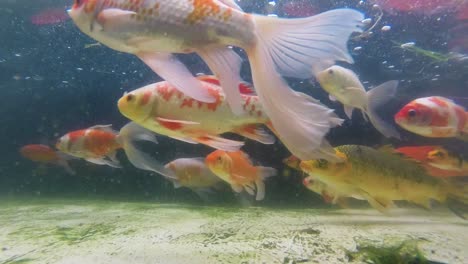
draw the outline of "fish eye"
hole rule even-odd
[[[329,69],[328,72],[329,74],[333,74],[335,72],[331,69]]]
[[[411,108],[408,112],[408,116],[411,117],[415,117],[416,115],[416,110],[412,109]]]
[[[444,153],[441,151],[436,151],[435,153],[435,157],[436,156],[441,158],[444,157]]]
[[[328,161],[323,159],[319,159],[318,161],[317,159],[316,166],[318,168],[327,168],[328,164]]]
[[[134,99],[134,95],[130,94],[129,93],[126,97],[127,102],[129,102],[133,100]]]

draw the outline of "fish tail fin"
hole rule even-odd
[[[148,141],[158,144],[154,134],[150,131],[132,122],[131,122],[121,128],[119,135],[118,140],[125,152],[129,161],[136,167],[143,170],[152,171],[162,175],[168,178],[177,179],[173,174],[173,172],[166,168],[165,168],[163,164],[155,160],[154,158],[140,150],[135,146],[134,141]]]
[[[374,88],[367,92],[368,99],[368,103],[366,111],[365,111],[368,116],[370,121],[375,128],[383,135],[388,138],[393,137],[401,140],[401,137],[395,126],[382,119],[377,113],[377,110],[395,96],[398,84],[398,81],[393,80],[384,83]]]
[[[255,44],[246,48],[252,70],[253,82],[260,100],[274,127],[281,140],[293,154],[304,160],[324,158],[323,152],[333,152],[329,149],[325,150],[322,147],[323,140],[330,128],[341,123],[332,110],[311,97],[292,90],[280,75],[302,78],[311,78],[314,73],[331,65],[337,60],[352,62],[352,58],[347,51],[346,43],[351,33],[355,31],[361,31],[358,27],[361,23],[363,16],[360,12],[349,9],[340,9],[323,13],[312,17],[299,19],[283,19],[261,16],[253,16],[257,35],[257,40]]]
[[[259,142],[265,144],[274,144],[275,140],[275,138],[263,129],[260,125],[256,124],[250,124],[241,127],[235,130],[236,133],[245,137]]]
[[[269,167],[265,167],[259,166],[258,168],[257,166],[258,172],[258,176],[255,182],[256,188],[256,200],[259,201],[259,200],[263,200],[265,196],[265,185],[264,181],[268,178],[276,175],[277,174],[277,170],[273,168]]]

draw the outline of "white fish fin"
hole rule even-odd
[[[76,175],[76,173],[69,165],[67,161],[68,160],[63,159],[59,159],[61,160],[58,160],[57,164],[65,169],[67,173],[69,173],[71,175]]]
[[[258,201],[261,200],[263,200],[265,196],[265,185],[262,179],[257,179],[255,182],[257,190],[256,197],[255,199]]]
[[[401,137],[395,126],[379,117],[377,113],[377,109],[381,106],[386,103],[395,96],[398,84],[398,81],[388,81],[374,88],[367,92],[368,101],[368,105],[366,111],[370,121],[375,128],[386,137],[393,137],[401,140]]]
[[[170,136],[168,137],[170,137],[177,140],[192,144],[199,144],[199,143],[191,139],[186,137]]]
[[[99,165],[105,165],[116,168],[122,168],[122,165],[121,167],[120,163],[108,160],[96,158],[86,158],[85,160],[92,163]]]
[[[180,91],[188,96],[205,103],[211,103],[215,101],[215,98],[203,87],[201,82],[194,77],[184,64],[183,64],[173,55],[166,53],[141,53],[135,54],[156,73],[162,78],[174,86]]]
[[[183,125],[200,125],[200,123],[198,122],[189,121],[181,120],[170,119],[158,117],[157,116],[156,120],[162,122],[175,123]]]
[[[126,24],[123,22],[131,22],[132,20],[132,16],[136,15],[137,13],[133,11],[118,9],[120,8],[109,8],[102,10],[97,16],[97,22],[104,28],[102,29],[107,31],[115,29],[119,26],[117,25]]]
[[[255,187],[253,185],[245,184],[243,185],[245,186],[243,186],[246,192],[251,195],[255,195]]]
[[[390,200],[391,201],[388,201],[384,199],[380,199],[373,197],[368,193],[363,190],[359,190],[361,191],[359,192],[369,203],[373,208],[386,215],[389,215],[389,209],[392,207],[394,207],[394,203]]]
[[[117,158],[116,155],[116,151],[114,151],[110,153],[107,156],[113,163],[118,164],[120,163]]]
[[[265,182],[264,184],[265,179],[276,175],[277,174],[277,170],[273,168],[269,167],[265,167],[259,166],[257,168],[259,174],[256,181],[255,182],[257,190],[256,198],[257,202],[259,200],[263,200],[265,196]]]
[[[208,49],[197,50],[198,55],[204,60],[211,70],[219,79],[222,88],[226,96],[226,99],[233,113],[239,115],[243,113],[242,102],[238,85],[244,81],[240,77],[240,73],[242,60],[235,51],[226,47],[222,48]]]
[[[176,188],[177,189],[182,187],[182,185],[177,181],[172,181],[174,188]]]
[[[331,101],[336,102],[337,100],[337,98],[330,94],[329,93],[329,98]]]
[[[237,10],[240,11],[242,11],[241,7],[234,1],[236,0],[217,0],[227,6]]]
[[[233,152],[239,150],[244,144],[244,142],[232,140],[227,139],[213,135],[204,135],[193,139],[198,142],[220,150],[228,151],[229,152]]]
[[[243,190],[243,186],[236,184],[231,184],[231,187],[233,191],[237,193],[241,193]]]
[[[352,116],[354,108],[346,105],[344,105],[344,111],[346,115],[349,119],[352,119]]]
[[[243,126],[234,130],[235,132],[236,133],[245,137],[259,142],[265,144],[274,144],[275,140],[275,138],[264,129],[264,128],[257,124],[248,124],[250,125]]]
[[[159,162],[149,155],[137,149],[133,142],[135,139],[139,139],[149,137],[153,135],[154,133],[132,122],[131,122],[122,127],[121,131],[119,136],[121,143],[129,161],[136,167],[140,169],[145,170],[152,171],[162,175],[167,178],[178,179],[171,170],[165,168],[163,164]],[[145,136],[141,135],[144,134]]]
[[[264,46],[268,55],[271,59],[276,68],[281,75],[300,78],[304,79],[312,77],[315,73],[331,66],[336,61],[345,61],[351,63],[354,61],[348,52],[347,43],[349,36],[354,32],[362,32],[362,29],[358,27],[363,25],[361,21],[365,18],[363,14],[353,9],[334,9],[311,17],[294,19],[283,19],[274,17],[254,16],[254,19],[257,30],[259,41],[258,46]]]

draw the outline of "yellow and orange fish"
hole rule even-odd
[[[463,107],[456,104],[451,100],[440,96],[433,96],[431,97],[419,98],[405,105],[395,116],[396,123],[405,129],[416,134],[427,137],[441,138],[458,137],[464,137],[468,132],[468,114]]]
[[[169,178],[173,178],[173,173],[168,170],[161,164],[146,154],[137,149],[134,145],[134,141],[142,140],[157,143],[157,141],[153,133],[131,122],[126,125],[118,132],[113,130],[110,125],[97,125],[85,129],[73,131],[62,136],[56,143],[56,148],[69,155],[87,160],[89,162],[100,165],[106,165],[117,168],[122,167],[116,157],[116,150],[123,149],[129,160],[134,166],[141,169],[155,172]]]
[[[232,152],[228,152],[220,150],[216,150],[208,155],[205,160],[206,164],[213,173],[226,182],[230,184],[233,190],[238,193],[242,192],[244,189],[249,194],[254,195],[256,189],[256,200],[263,200],[265,195],[265,187],[264,180],[269,177],[276,175],[276,169],[268,167],[256,166],[253,165],[247,154],[241,151]]]
[[[258,97],[254,95],[242,94],[244,113],[240,115],[233,114],[226,101],[218,80],[213,76],[200,76],[202,87],[217,99],[212,103],[205,103],[196,100],[180,92],[172,85],[165,81],[148,85],[126,94],[118,100],[118,108],[122,114],[136,123],[156,133],[194,144],[201,143],[217,149],[232,151],[238,150],[244,143],[239,141],[230,140],[217,136],[226,132],[233,132],[265,144],[274,144],[274,137],[263,130],[261,124],[270,125],[269,119],[263,109]],[[239,88],[245,92],[252,92],[244,85]]]
[[[22,156],[32,161],[40,163],[47,163],[61,166],[70,174],[74,175],[75,173],[69,166],[67,160],[69,158],[62,153],[53,149],[46,145],[38,144],[32,144],[21,147],[20,152]]]
[[[451,172],[453,175],[450,176],[468,176],[468,161],[462,156],[456,153],[447,150],[441,147],[437,147],[427,153],[427,159],[429,164],[434,167],[444,171]]]
[[[459,159],[450,154],[443,148],[439,146],[409,146],[407,147],[401,147],[394,150],[412,159],[419,161],[429,175],[436,177],[445,177],[464,176],[468,176],[468,171],[458,170],[452,167],[442,165],[448,162],[449,163],[455,159]]]
[[[330,66],[336,61],[354,62],[347,49],[347,41],[352,33],[361,31],[363,14],[353,9],[337,9],[306,18],[288,19],[244,13],[234,0],[75,0],[74,6],[67,12],[81,31],[112,49],[136,55],[160,76],[186,95],[204,103],[214,103],[217,98],[209,93],[203,86],[172,53],[197,53],[207,64],[213,73],[219,78],[232,111],[236,114],[240,114],[244,111],[242,98],[238,90],[242,60],[230,46],[236,46],[245,50],[251,66],[253,82],[260,101],[282,141],[293,154],[304,160],[316,158],[335,158],[333,151],[324,138],[330,128],[341,124],[341,119],[337,118],[333,111],[308,95],[293,91],[280,75],[305,79],[312,77],[314,73]]]

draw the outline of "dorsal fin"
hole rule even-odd
[[[250,95],[255,95],[252,84],[251,84],[247,82],[241,82],[239,85],[239,90],[241,94]],[[199,75],[195,77],[201,81],[210,83],[215,85],[220,86],[220,82],[218,78],[216,76],[212,75]]]
[[[113,133],[116,134],[120,133],[119,132],[113,129],[112,128],[112,124],[107,124],[109,125],[98,125],[92,126],[86,129],[100,130]]]

